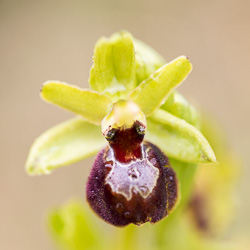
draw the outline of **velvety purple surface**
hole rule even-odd
[[[115,162],[108,161],[106,160],[107,152],[112,148],[108,147],[100,152],[97,157],[92,168],[87,184],[87,200],[94,211],[103,219],[107,222],[116,226],[125,226],[131,223],[139,225],[146,222],[154,223],[164,218],[173,207],[177,199],[177,182],[175,174],[169,163],[167,158],[161,150],[156,146],[148,142],[143,142],[142,147],[144,151],[148,150],[147,156],[149,161],[159,170],[159,175],[155,185],[151,193],[145,198],[142,197],[140,193],[135,191],[134,189],[132,197],[129,201],[124,195],[113,192],[111,187],[109,184],[105,184],[105,180],[108,174]]]

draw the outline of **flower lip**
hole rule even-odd
[[[121,163],[113,153],[113,149],[110,147],[103,149],[98,155],[92,168],[87,185],[87,199],[91,207],[102,219],[115,226],[125,226],[131,223],[138,225],[148,222],[154,223],[159,221],[169,214],[174,208],[176,204],[178,196],[178,182],[174,171],[169,164],[167,157],[160,150],[157,146],[147,142],[142,142],[142,159],[136,158],[135,160],[125,163]]]

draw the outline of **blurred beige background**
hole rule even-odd
[[[239,214],[233,226],[232,235],[248,235],[250,231],[248,212],[250,200],[249,168],[250,88],[250,2],[246,0],[237,1],[223,0],[198,1],[130,0],[125,1],[111,0],[73,1],[62,0],[58,1],[0,0],[0,109],[1,113],[0,132],[0,153],[1,157],[0,178],[0,249],[43,250],[53,248],[44,226],[45,215],[49,208],[61,204],[72,196],[84,197],[86,180],[93,158],[86,160],[71,167],[61,168],[50,176],[34,177],[27,176],[24,170],[24,165],[30,145],[36,137],[47,128],[72,116],[71,114],[41,101],[39,97],[39,91],[42,83],[49,79],[61,80],[84,87],[89,86],[87,82],[93,48],[96,41],[101,35],[108,35],[121,29],[127,29],[136,37],[143,40],[156,49],[169,60],[183,54],[188,55],[194,66],[194,70],[180,90],[187,98],[195,101],[205,110],[213,114],[221,123],[232,147],[243,160],[243,177],[239,185]]]

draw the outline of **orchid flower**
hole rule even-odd
[[[199,113],[175,89],[184,81],[192,69],[192,65],[186,56],[180,56],[168,63],[156,52],[146,44],[134,38],[126,31],[114,34],[109,38],[101,38],[95,46],[93,60],[89,79],[90,89],[83,89],[60,81],[48,81],[44,83],[41,92],[42,99],[75,113],[77,117],[62,123],[46,131],[36,139],[30,150],[26,165],[27,172],[31,175],[49,174],[54,170],[81,160],[99,152],[91,170],[86,189],[88,202],[92,208],[102,219],[115,226],[125,226],[131,223],[138,225],[147,222],[155,223],[165,217],[173,211],[181,197],[185,200],[185,193],[188,189],[184,176],[193,175],[194,171],[192,167],[199,163],[216,163],[216,158],[214,152],[206,139],[199,130]]]

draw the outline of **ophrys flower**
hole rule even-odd
[[[103,38],[98,41],[95,47],[93,61],[89,81],[91,89],[83,89],[64,83],[56,81],[49,81],[44,84],[41,93],[42,98],[46,100],[76,113],[82,116],[56,126],[47,131],[36,140],[32,147],[26,164],[26,168],[29,174],[49,174],[55,168],[72,163],[96,153],[101,150],[94,164],[88,183],[87,196],[91,205],[98,214],[107,221],[115,225],[125,225],[131,223],[140,224],[147,221],[156,222],[168,214],[176,204],[177,196],[177,186],[176,175],[164,153],[171,158],[185,163],[216,162],[215,156],[209,144],[199,130],[199,118],[194,108],[187,103],[183,97],[173,90],[185,79],[192,69],[190,61],[184,55],[164,65],[164,60],[154,51],[150,47],[135,39],[128,32],[122,32],[114,35],[109,39]],[[98,126],[102,124],[102,133]],[[108,139],[109,147],[104,139]],[[144,133],[146,137],[144,142]]]

